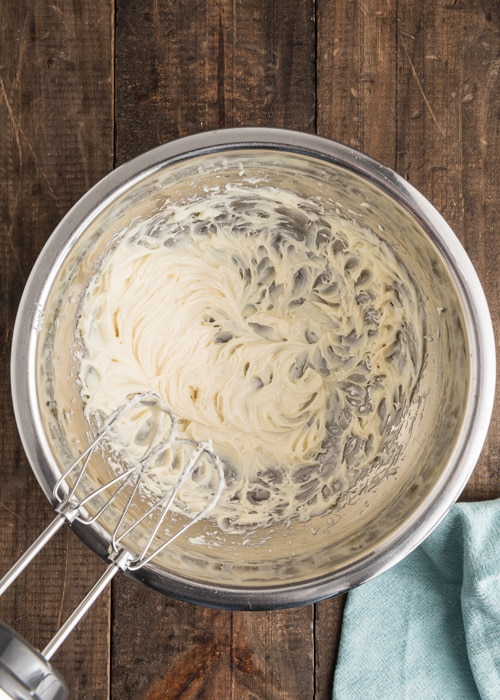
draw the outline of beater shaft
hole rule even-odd
[[[119,554],[108,566],[102,575],[78,606],[74,610],[63,625],[59,629],[41,653],[48,661],[88,611],[117,573],[126,569],[130,555],[126,550],[122,550]]]
[[[50,540],[61,527],[64,523],[65,519],[62,514],[58,514],[53,520],[23,554],[5,575],[0,579],[0,598],[4,593],[23,571],[41,550]]]

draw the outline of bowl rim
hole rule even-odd
[[[119,166],[99,181],[76,202],[53,231],[39,255],[28,278],[17,312],[11,346],[11,388],[15,419],[24,449],[36,478],[47,497],[55,506],[50,475],[50,450],[44,437],[37,402],[35,370],[37,338],[43,321],[44,303],[62,261],[88,223],[125,190],[155,172],[178,162],[205,154],[243,149],[262,149],[293,152],[336,164],[355,173],[383,190],[410,214],[423,227],[446,262],[456,285],[469,331],[471,379],[468,404],[462,432],[448,465],[426,499],[397,532],[388,537],[373,551],[361,559],[332,574],[309,578],[304,582],[254,588],[234,586],[216,586],[170,573],[151,564],[128,575],[163,593],[194,603],[229,609],[273,609],[309,604],[351,589],[383,572],[405,557],[431,533],[459,497],[474,468],[486,438],[494,402],[496,367],[494,333],[487,302],[479,278],[462,244],[436,208],[413,186],[389,167],[346,145],[317,135],[294,130],[266,127],[237,127],[204,132],[180,138],[152,149]],[[85,526],[75,522],[72,527],[81,539],[101,557],[107,558],[107,538],[98,525]]]

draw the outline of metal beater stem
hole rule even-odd
[[[57,515],[54,519],[30,546],[17,561],[8,572],[4,575],[0,581],[0,598],[9,587],[60,528],[67,521],[62,513]]]
[[[80,621],[117,573],[127,568],[127,563],[131,557],[130,553],[125,550],[121,550],[114,560],[109,565],[100,578],[89,592],[68,618],[44,649],[42,653],[46,660],[49,660]]]

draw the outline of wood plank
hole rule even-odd
[[[1,232],[0,265],[1,293],[0,318],[1,340],[0,417],[1,433],[0,484],[0,562],[3,573],[54,516],[28,466],[18,439],[11,407],[8,376],[10,345],[15,314],[22,290],[34,260],[59,219],[82,193],[112,167],[112,9],[109,0],[98,0],[94,3],[20,2],[0,5],[0,181]],[[1,601],[1,617],[39,648],[43,647],[95,578],[103,565],[65,528]],[[108,672],[109,602],[105,596],[53,660],[68,681],[76,698],[107,698]],[[95,647],[96,654],[88,654],[88,647]]]
[[[406,3],[400,6],[399,26],[398,109],[399,120],[397,169],[428,197],[449,223],[467,250],[485,289],[497,334],[499,329],[499,275],[500,243],[498,235],[498,199],[500,168],[498,113],[500,105],[499,18],[498,5],[487,2],[443,2]],[[478,464],[463,495],[466,500],[482,500],[500,497],[498,434],[498,398],[489,434]]]
[[[270,3],[259,0],[241,0],[235,3],[226,2],[221,12],[219,39],[219,94],[223,107],[221,126],[277,126],[313,132],[315,124],[315,25],[314,2],[307,0],[299,3],[288,0]]]
[[[318,25],[317,30],[317,119],[318,133],[356,148],[392,167],[395,163],[396,96],[395,88],[397,64],[396,60],[397,50],[395,29],[396,21],[395,5],[384,0],[375,0],[369,3],[359,0],[335,3],[328,0],[317,0]]]
[[[380,0],[368,3],[358,0],[347,2],[332,2],[328,0],[317,0],[317,126],[319,134],[351,146],[394,168],[396,164],[396,140],[397,118],[396,83],[398,49],[396,35],[396,4]],[[326,700],[331,697],[334,680],[334,668],[339,646],[342,616],[346,595],[316,604],[315,623],[315,644],[316,700]]]
[[[236,654],[235,684],[231,697],[236,698],[242,697],[259,699],[282,700],[314,697],[314,668],[313,605],[300,608],[268,612],[242,613],[235,613],[233,617],[233,647]]]
[[[167,2],[118,2],[117,22],[116,109],[117,120],[116,153],[117,163],[172,138],[208,129],[239,125],[270,125],[307,130],[315,128],[314,3],[289,0],[273,3],[260,0],[212,3],[206,0],[174,6]],[[113,585],[114,608],[112,690],[114,697],[155,698],[312,698],[314,694],[313,650],[313,606],[296,610],[258,613],[211,610],[169,600],[142,588],[123,577]]]
[[[315,689],[314,700],[331,700],[334,681],[334,673],[339,647],[342,624],[343,611],[347,595],[339,595],[323,601],[315,605],[315,657],[314,661],[315,673]]]

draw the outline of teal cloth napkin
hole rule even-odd
[[[481,503],[461,503],[454,505],[442,522],[418,548],[388,571],[350,592],[347,597],[333,691],[333,700],[500,700],[500,500]]]

